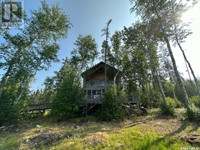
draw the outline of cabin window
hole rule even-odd
[[[92,92],[93,98],[95,94],[96,96],[96,90],[93,90]]]
[[[88,98],[91,99],[92,98],[91,94],[91,90],[88,90]]]

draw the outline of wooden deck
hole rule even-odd
[[[31,113],[29,114],[34,113],[45,113],[46,110],[51,109],[51,104],[49,103],[41,103],[37,104],[30,104],[28,109],[28,113]]]

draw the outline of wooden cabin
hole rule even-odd
[[[84,99],[88,102],[93,103],[99,103],[98,99],[99,99],[104,92],[105,91],[105,87],[110,87],[108,86],[114,85],[114,78],[117,74],[116,80],[116,84],[120,89],[121,83],[120,85],[121,80],[120,71],[113,67],[107,64],[106,65],[106,79],[107,81],[105,86],[105,63],[103,62],[101,62],[88,69],[84,72],[82,73],[83,81],[83,86],[85,93]]]

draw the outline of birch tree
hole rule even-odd
[[[31,17],[27,18],[24,28],[19,31],[16,35],[13,35],[8,32],[7,31],[4,35],[5,42],[0,46],[1,50],[1,62],[0,69],[4,70],[5,72],[0,82],[0,99],[5,86],[9,77],[17,78],[20,80],[24,79],[28,79],[30,76],[34,76],[37,71],[47,69],[50,65],[52,61],[57,61],[57,53],[59,49],[59,45],[57,43],[58,39],[66,38],[68,30],[71,26],[69,18],[57,5],[49,6],[45,1],[41,1],[41,7],[37,10],[31,11]]]
[[[181,3],[177,3],[176,0],[157,0],[159,1],[153,0],[148,0],[150,1],[142,0],[132,0],[130,1],[134,3],[134,5],[131,10],[134,11],[142,17],[143,22],[146,22],[152,26],[152,34],[157,37],[161,39],[160,40],[165,42],[167,46],[169,53],[173,66],[174,71],[177,79],[177,81],[182,91],[183,96],[184,94],[184,99],[185,105],[188,109],[190,105],[188,95],[183,84],[181,80],[181,77],[178,71],[176,63],[171,46],[170,41],[171,36],[173,31],[172,29],[173,25],[181,21],[180,20],[181,15],[185,10],[185,5]]]

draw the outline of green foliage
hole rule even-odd
[[[21,114],[21,112],[27,109],[27,103],[28,95],[27,97],[28,92],[27,88],[26,90],[22,95],[18,103],[15,106],[14,104],[19,95],[19,93],[21,90],[21,88],[18,83],[16,83],[13,81],[9,80],[9,85],[8,85],[3,89],[3,93],[0,99],[0,126],[3,124],[7,123],[11,123],[15,122],[22,117]]]
[[[12,35],[6,32],[4,36],[5,41],[1,46],[2,51],[2,55],[6,62],[5,65],[1,66],[0,67],[5,68],[9,66],[10,68],[9,72],[10,77],[12,75],[16,78],[24,79],[22,78],[27,77],[35,74],[36,71],[40,70],[47,69],[52,61],[57,61],[57,53],[59,49],[59,45],[57,43],[58,40],[67,36],[67,32],[71,25],[68,18],[62,10],[58,6],[54,5],[50,7],[45,1],[41,1],[41,9],[31,11],[31,17],[25,21],[25,26],[21,33],[21,34]]]
[[[80,109],[79,108],[82,104],[83,91],[80,84],[79,78],[77,74],[77,70],[72,67],[68,66],[65,66],[65,70],[63,70],[64,74],[63,79],[60,83],[61,84],[58,88],[52,103],[52,114],[61,118],[73,118],[76,116],[76,112]]]
[[[140,98],[141,104],[147,108],[153,108],[151,107],[155,108],[159,107],[159,105],[162,99],[161,100],[161,95],[158,91],[154,90],[150,90],[152,91],[141,92],[140,94]]]
[[[71,52],[72,57],[71,62],[74,65],[81,71],[86,68],[88,67],[88,63],[92,63],[94,61],[98,54],[97,47],[97,45],[94,38],[90,35],[85,36],[79,35],[77,39],[74,44],[75,45],[75,49]]]
[[[200,108],[200,101],[199,96],[194,96],[190,97],[190,103],[194,105],[199,108]]]
[[[174,99],[170,97],[166,97],[167,102],[171,104],[174,108],[179,108],[183,105],[181,103],[178,99]]]
[[[30,82],[32,78],[36,75],[37,71],[44,70],[48,69],[52,63],[58,61],[57,57],[57,53],[59,49],[58,40],[66,37],[68,30],[71,26],[68,18],[65,14],[62,9],[55,5],[49,6],[45,1],[41,1],[41,7],[37,10],[31,11],[30,18],[26,18],[24,28],[17,32],[13,35],[6,31],[3,37],[5,42],[0,44],[1,54],[1,62],[5,62],[0,65],[0,69],[5,70],[5,73],[2,75],[0,87],[0,97],[2,96],[2,92],[4,87],[8,86],[7,81],[8,78],[14,78],[15,80],[19,80],[20,84],[27,86]]]
[[[127,101],[126,97],[125,97],[123,92],[119,90],[118,89],[115,95],[115,91],[114,87],[109,87],[105,92],[103,96],[103,110],[101,110],[101,109],[97,111],[97,115],[99,119],[106,121],[117,120],[123,120],[125,117],[125,113],[126,111],[124,107],[123,108],[123,104]]]
[[[175,108],[177,104],[176,105],[176,100],[172,99],[174,98],[167,97],[166,100],[167,102],[166,103],[162,102],[161,102],[160,106],[160,110],[163,115],[172,116],[173,116],[175,112]]]
[[[22,138],[21,138],[22,136],[20,134],[16,133],[8,133],[5,135],[1,134],[0,137],[0,149],[2,150],[6,150],[19,149],[20,143],[22,143]]]
[[[195,105],[191,105],[189,109],[187,109],[185,114],[185,118],[192,121],[200,121],[200,108],[196,107]]]
[[[62,9],[55,5],[49,6],[45,1],[41,1],[41,7],[37,10],[31,11],[30,19],[25,17],[24,28],[14,34],[10,34],[9,32],[5,32],[3,36],[5,42],[0,44],[1,54],[0,58],[2,63],[0,63],[0,69],[5,70],[5,72],[2,76],[0,83],[0,124],[4,122],[17,120],[19,117],[21,112],[27,104],[26,100],[30,99],[25,96],[27,96],[28,86],[31,81],[38,71],[48,69],[52,61],[58,61],[57,57],[57,53],[59,49],[58,40],[66,37],[68,30],[71,26],[68,16],[66,16]]]

